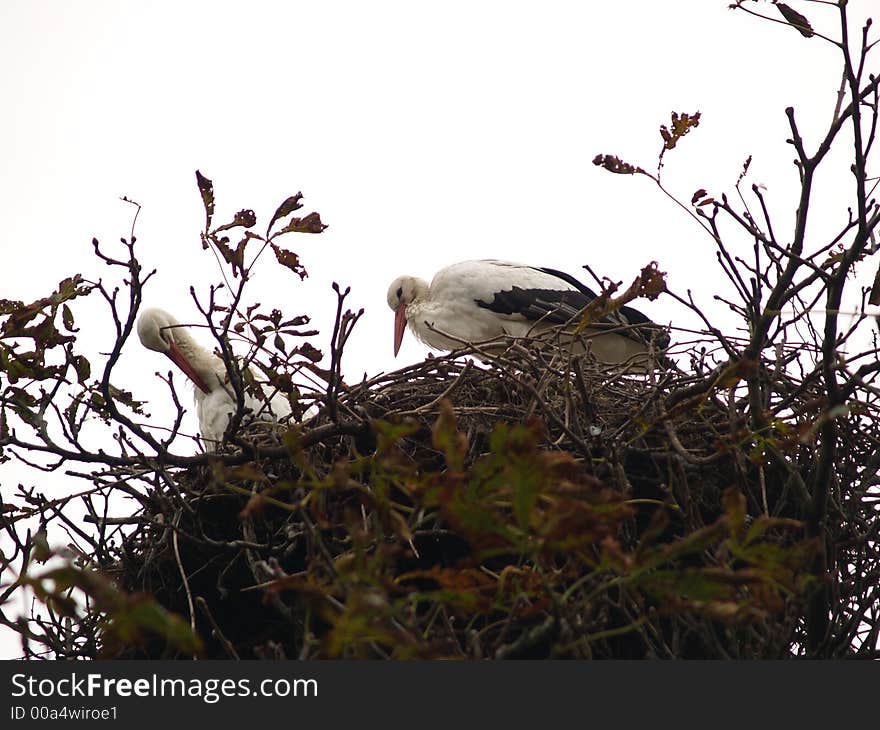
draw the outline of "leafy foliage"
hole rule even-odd
[[[797,29],[805,38],[820,37],[841,53],[842,84],[830,126],[811,151],[803,139],[792,107],[786,109],[800,188],[798,213],[792,230],[781,233],[760,185],[751,184],[751,196],[741,189],[752,159],[748,157],[734,187],[742,207],[701,187],[692,196],[690,210],[662,185],[660,175],[665,152],[699,122],[699,115],[672,115],[672,128],[660,127],[664,143],[654,175],[632,165],[626,167],[650,178],[698,222],[717,248],[717,259],[734,292],[733,300],[716,295],[740,318],[747,337],[739,341],[714,329],[689,292],[687,299],[670,294],[699,315],[727,356],[715,367],[718,378],[734,389],[743,381],[743,413],[754,441],[748,460],[762,467],[773,462],[787,469],[798,492],[809,535],[823,543],[812,564],[817,575],[842,564],[876,565],[872,537],[852,549],[844,547],[854,513],[844,511],[831,518],[832,504],[840,506],[842,493],[855,496],[841,501],[858,510],[874,500],[878,486],[877,459],[862,448],[865,443],[875,444],[876,399],[869,383],[880,369],[875,331],[871,348],[858,341],[859,325],[872,322],[865,313],[865,302],[878,303],[878,284],[857,294],[855,321],[843,326],[840,315],[844,292],[859,263],[877,250],[874,242],[880,215],[873,193],[876,177],[868,172],[878,119],[878,75],[869,70],[871,19],[864,23],[859,51],[850,46],[847,2],[826,3],[837,14],[839,41],[816,33],[806,17],[786,4],[772,0],[785,22],[752,9],[757,3],[740,0],[729,7]],[[838,574],[835,591],[845,584],[850,587],[834,600],[827,584],[816,589],[807,612],[806,652],[818,653],[845,642],[833,636],[844,625],[859,636],[858,643],[873,653],[880,644],[880,627],[868,607],[874,594],[862,577],[852,582]],[[807,226],[815,176],[844,128],[850,131],[855,142],[848,170],[856,179],[854,199],[836,234],[822,244]],[[792,387],[801,393],[812,390],[815,396],[790,412]],[[728,222],[746,238],[747,253],[736,250],[741,244],[721,223]],[[808,442],[816,451],[791,463],[792,453]],[[851,610],[860,617],[854,623],[839,613]],[[772,359],[763,354],[772,347]]]
[[[347,384],[341,366],[345,345],[361,314],[344,309],[348,290],[334,283],[338,309],[324,359],[309,318],[246,303],[247,284],[266,247],[299,280],[307,275],[300,254],[280,245],[280,236],[326,229],[317,212],[300,217],[302,193],[285,197],[260,236],[254,211],[243,207],[219,224],[213,182],[195,173],[206,216],[200,243],[217,261],[223,282],[193,296],[227,370],[237,409],[220,449],[195,455],[180,426],[184,409],[169,378],[176,422],[151,424],[143,403],[113,383],[115,364],[128,344],[149,278],[137,259],[134,231],[112,251],[93,240],[94,252],[115,281],[69,277],[50,295],[29,304],[0,300],[0,456],[84,480],[84,490],[49,497],[36,485],[0,497],[0,525],[13,549],[2,560],[9,581],[0,588],[0,622],[20,632],[25,657],[60,657],[397,658],[876,657],[880,635],[875,577],[880,569],[880,527],[876,518],[880,411],[877,349],[846,349],[865,316],[840,328],[842,293],[858,264],[871,255],[880,214],[870,192],[869,154],[876,133],[878,76],[866,72],[867,43],[859,60],[843,53],[845,93],[827,135],[810,154],[788,109],[801,193],[800,214],[783,239],[758,184],[743,192],[751,157],[734,184],[742,208],[700,186],[681,203],[660,182],[665,154],[701,123],[700,114],[672,113],[654,172],[603,153],[593,163],[612,173],[646,175],[698,223],[716,248],[718,264],[736,295],[724,301],[741,320],[741,335],[720,331],[691,296],[671,291],[656,261],[645,267],[621,295],[613,281],[582,315],[578,328],[622,312],[632,299],[671,296],[703,320],[703,332],[676,332],[677,346],[655,337],[655,368],[641,376],[599,365],[552,338],[512,340],[479,365],[479,346]],[[834,239],[821,243],[806,226],[815,172],[845,124],[852,128],[855,199]],[[80,349],[77,307],[87,298],[102,300],[117,337],[100,357]],[[244,394],[283,392],[293,413],[285,423],[245,423]],[[819,38],[805,17],[777,1],[783,24]],[[8,615],[25,589],[40,601],[31,616]],[[718,224],[722,218],[744,235],[744,243]],[[63,533],[67,548],[51,547]],[[846,4],[837,7],[845,28]]]

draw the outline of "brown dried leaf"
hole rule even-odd
[[[643,174],[646,172],[641,168],[626,162],[615,156],[611,155],[605,155],[601,154],[594,157],[593,164],[602,167],[610,172],[617,174]]]
[[[741,182],[747,173],[752,161],[752,155],[749,156],[744,163],[742,170],[737,180],[737,186]]]
[[[685,113],[679,114],[672,111],[671,118],[671,130],[662,124],[659,131],[664,142],[664,151],[673,149],[679,140],[687,134],[692,129],[699,125],[701,115],[699,111],[691,115]]]
[[[275,223],[280,219],[285,217],[294,211],[300,209],[302,206],[300,202],[303,196],[301,192],[299,192],[294,195],[289,197],[278,206],[269,224],[268,229],[270,231]]]
[[[730,365],[720,373],[715,382],[715,387],[730,388],[734,386],[741,380],[755,372],[757,365],[754,360],[741,359]]]
[[[213,184],[211,180],[204,176],[197,169],[196,174],[198,187],[201,195],[206,214],[205,230],[207,231],[210,227],[215,208],[214,199]]]
[[[214,234],[236,227],[243,227],[248,228],[253,227],[256,223],[256,215],[252,209],[244,209],[237,212],[231,222],[220,226],[213,231]]]
[[[306,233],[320,233],[328,227],[327,225],[322,223],[320,219],[320,215],[315,211],[302,218],[292,218],[288,224],[278,232],[281,234],[293,232]]]
[[[806,17],[786,4],[777,1],[776,6],[786,21],[800,33],[804,37],[809,38],[813,36],[814,32],[809,22]]]
[[[638,296],[644,296],[651,300],[655,299],[662,293],[666,291],[665,272],[660,271],[656,261],[653,261],[641,270],[639,278],[635,282],[638,286]]]
[[[293,252],[283,248],[273,243],[271,247],[274,252],[279,263],[290,270],[297,275],[303,280],[308,275],[305,269],[300,263],[298,256]]]
[[[323,357],[322,351],[307,343],[305,343],[295,348],[294,352],[301,355],[312,362],[319,362]]]

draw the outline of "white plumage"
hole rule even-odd
[[[457,263],[438,271],[429,285],[425,280],[410,276],[400,276],[389,287],[387,298],[390,308],[395,311],[394,351],[397,355],[407,325],[416,337],[431,347],[443,350],[455,349],[465,343],[477,343],[505,335],[516,337],[535,335],[552,327],[569,322],[598,296],[574,277],[559,271],[494,260],[476,260]],[[625,306],[584,331],[583,335],[591,340],[591,351],[600,362],[612,364],[644,362],[652,340],[657,349],[668,345],[668,334],[636,309]]]
[[[221,358],[197,344],[186,329],[169,312],[156,308],[149,308],[142,312],[137,323],[137,330],[141,342],[146,348],[166,355],[181,369],[194,384],[194,393],[200,433],[209,447],[214,447],[221,442],[231,416],[237,411],[234,391],[228,381],[226,366]],[[272,421],[291,415],[290,405],[283,393],[277,392],[267,401],[260,400],[245,392],[243,405],[251,411],[250,418]]]

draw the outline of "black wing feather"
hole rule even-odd
[[[501,314],[519,314],[531,321],[541,320],[552,324],[566,324],[596,298],[597,294],[570,274],[550,268],[536,267],[537,270],[555,277],[572,286],[576,289],[526,289],[514,286],[508,291],[495,292],[492,303],[476,299],[476,305]],[[669,338],[667,333],[637,309],[625,305],[602,318],[603,323],[626,328],[619,333],[646,343],[653,337],[660,348],[668,346]]]
[[[560,324],[567,323],[583,309],[592,299],[586,298],[583,292],[568,290],[529,289],[514,286],[509,290],[496,292],[491,302],[475,299],[476,304],[481,307],[500,314],[519,314],[531,321],[541,320],[549,323]]]
[[[658,347],[665,348],[669,343],[669,337],[666,331],[637,309],[624,305],[616,311],[610,313],[601,320],[607,323],[630,327],[621,333],[648,342],[653,338]],[[564,272],[548,268],[541,268],[540,270],[564,280],[590,297],[590,301],[596,298],[596,294],[585,285],[574,277]],[[641,326],[631,327],[634,325],[643,325]]]

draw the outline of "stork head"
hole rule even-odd
[[[137,332],[142,345],[148,349],[164,354],[176,364],[202,392],[209,393],[211,389],[192,362],[196,345],[171,314],[159,308],[149,308],[142,311],[137,322]]]
[[[426,295],[428,287],[426,281],[410,276],[401,276],[394,280],[388,289],[387,298],[388,305],[395,313],[394,338],[394,356],[398,354],[407,323],[406,311],[408,306],[414,302],[422,299]]]
[[[142,345],[148,349],[164,354],[168,354],[174,341],[174,330],[179,324],[171,314],[159,308],[149,308],[142,311],[137,322],[137,332]]]

